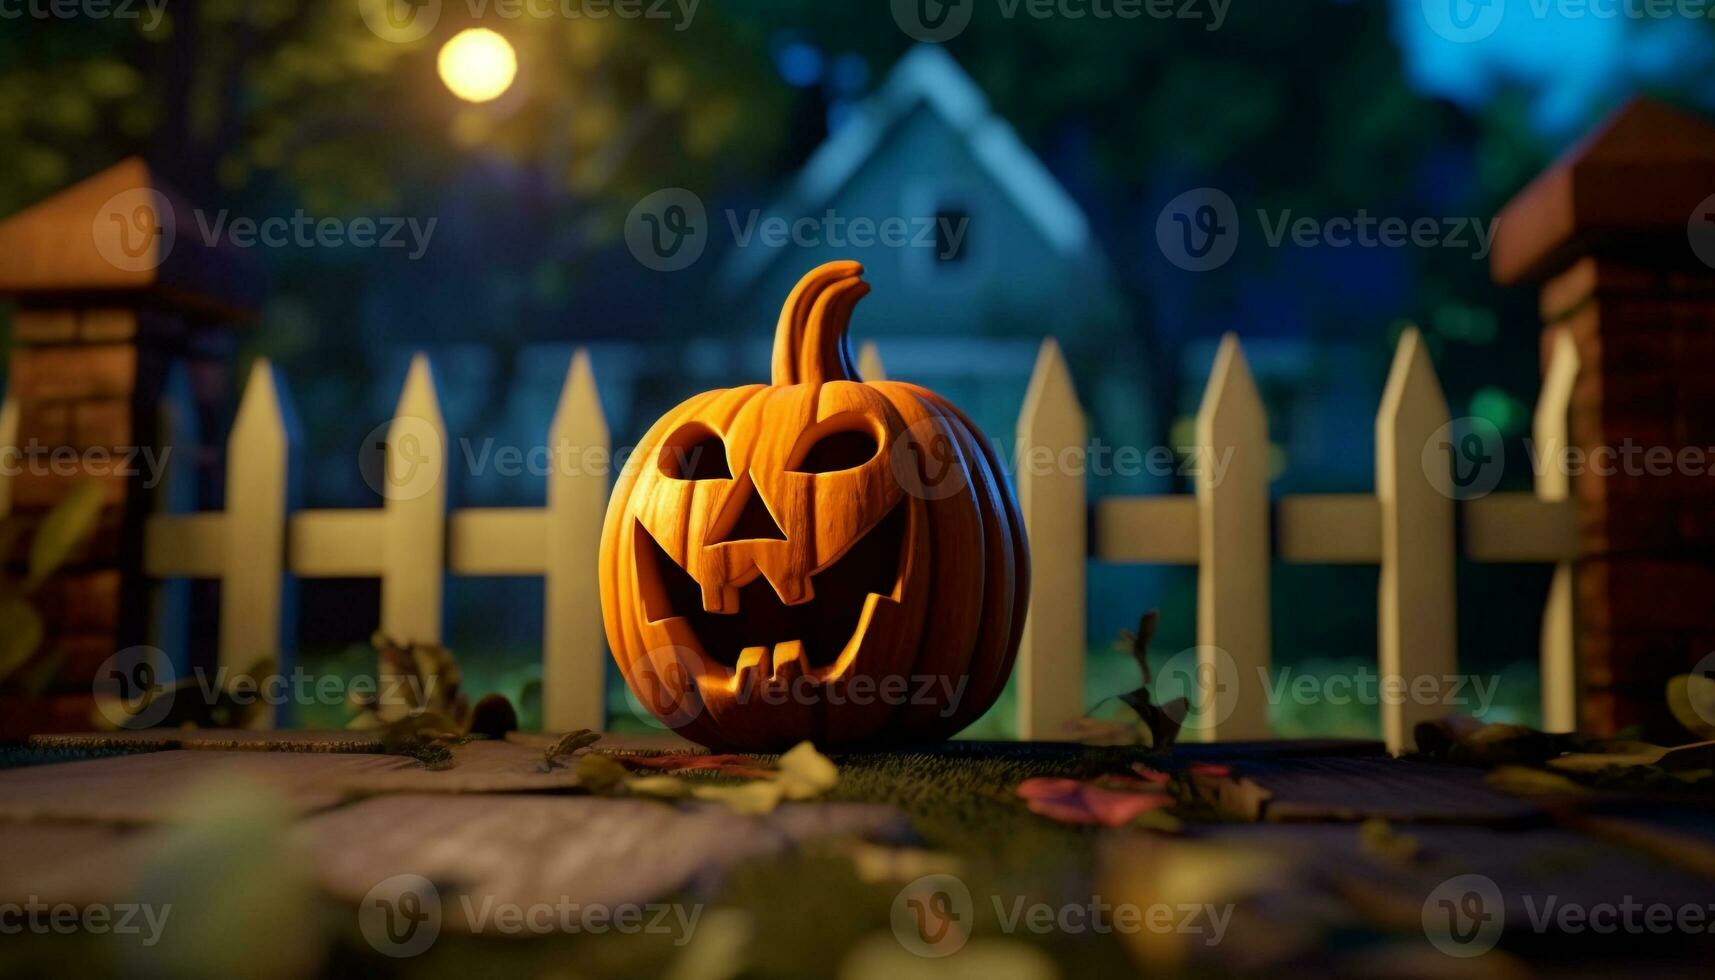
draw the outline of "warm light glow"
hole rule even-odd
[[[511,85],[517,75],[517,60],[515,51],[508,41],[495,31],[484,28],[473,28],[462,31],[448,41],[439,52],[438,67],[440,77],[454,95],[471,102],[487,102],[503,94]]]

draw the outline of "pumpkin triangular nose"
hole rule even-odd
[[[752,489],[744,506],[733,526],[714,543],[762,539],[785,540],[786,536],[765,506],[759,493]]]

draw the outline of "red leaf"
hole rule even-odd
[[[1137,791],[1126,789],[1109,789],[1071,779],[1040,777],[1026,780],[1017,787],[1017,794],[1026,800],[1028,809],[1035,813],[1068,823],[1114,827],[1124,826],[1141,813],[1173,805],[1171,796],[1158,792],[1154,784],[1136,781]]]
[[[1171,778],[1169,774],[1156,770],[1141,763],[1134,763],[1132,769],[1136,774],[1149,783],[1157,785],[1164,785],[1170,782]]]

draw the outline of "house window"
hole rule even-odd
[[[951,266],[964,264],[968,251],[970,216],[968,210],[961,206],[943,206],[935,213],[935,245],[934,256],[938,266]]]

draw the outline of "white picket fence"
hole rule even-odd
[[[1017,486],[1033,562],[1033,593],[1018,665],[1018,733],[1025,739],[1054,739],[1084,713],[1085,571],[1089,559],[1198,566],[1197,639],[1203,657],[1230,656],[1239,686],[1232,713],[1201,736],[1225,741],[1269,736],[1264,677],[1271,664],[1269,562],[1380,564],[1378,673],[1384,679],[1448,676],[1457,672],[1454,501],[1432,485],[1421,454],[1450,416],[1421,337],[1408,330],[1399,343],[1376,422],[1376,491],[1372,494],[1269,497],[1267,418],[1237,338],[1222,340],[1196,422],[1195,447],[1205,460],[1224,455],[1224,471],[1200,467],[1192,496],[1109,497],[1089,504],[1081,466],[1017,467]],[[551,465],[546,507],[447,509],[448,440],[429,363],[421,354],[412,363],[385,442],[387,498],[379,509],[305,510],[294,505],[299,440],[283,382],[266,360],[252,369],[228,443],[225,511],[154,515],[146,528],[145,571],[157,579],[220,579],[220,663],[236,669],[280,652],[298,611],[289,606],[291,578],[379,578],[381,630],[394,637],[433,642],[442,638],[444,575],[544,577],[543,699],[545,728],[558,730],[605,725],[605,653],[595,561],[611,475],[603,465]],[[1576,515],[1564,472],[1549,465],[1538,475],[1535,493],[1493,494],[1465,503],[1465,555],[1476,561],[1557,563],[1542,630],[1543,718],[1551,732],[1576,728],[1571,563],[1579,555]],[[1017,426],[1019,452],[1054,459],[1085,451],[1086,420],[1060,349],[1051,338],[1042,345]],[[574,357],[547,435],[550,451],[605,461],[610,442],[588,357],[581,349]],[[1566,446],[1566,418],[1578,362],[1569,337],[1556,341],[1533,428],[1545,459]],[[1445,711],[1432,705],[1382,703],[1382,726],[1389,748],[1404,748],[1415,723]],[[0,410],[0,446],[16,445],[17,409],[10,399]],[[881,378],[883,368],[872,345],[859,358],[864,377]],[[6,481],[0,476],[0,517],[9,510]]]
[[[1451,418],[1421,336],[1409,329],[1400,339],[1376,421],[1374,494],[1287,496],[1269,506],[1267,418],[1237,338],[1223,338],[1196,421],[1195,449],[1204,458],[1231,453],[1224,474],[1200,466],[1193,495],[1102,498],[1087,509],[1084,474],[1077,468],[1018,469],[1018,486],[1035,565],[1032,604],[1019,666],[1021,738],[1051,738],[1084,710],[1082,666],[1063,652],[1084,649],[1086,540],[1094,540],[1095,559],[1198,566],[1197,636],[1203,684],[1216,677],[1216,650],[1231,658],[1238,686],[1228,717],[1199,731],[1207,739],[1233,740],[1270,735],[1265,679],[1271,663],[1269,568],[1271,556],[1290,563],[1380,564],[1378,672],[1383,683],[1450,676],[1457,672],[1454,500],[1430,481],[1424,446]],[[1558,565],[1543,618],[1541,657],[1544,727],[1552,732],[1576,729],[1571,564],[1579,552],[1577,517],[1563,468],[1543,466],[1533,493],[1495,493],[1465,502],[1465,555],[1479,562],[1549,562]],[[1061,353],[1051,339],[1041,350],[1018,426],[1018,443],[1042,455],[1085,446],[1084,416]],[[1569,336],[1556,339],[1532,429],[1542,459],[1558,459],[1567,443],[1567,416],[1579,359]],[[1407,748],[1414,725],[1450,709],[1409,699],[1381,703],[1383,735],[1391,751]],[[1086,515],[1094,521],[1094,534],[1086,537]]]

